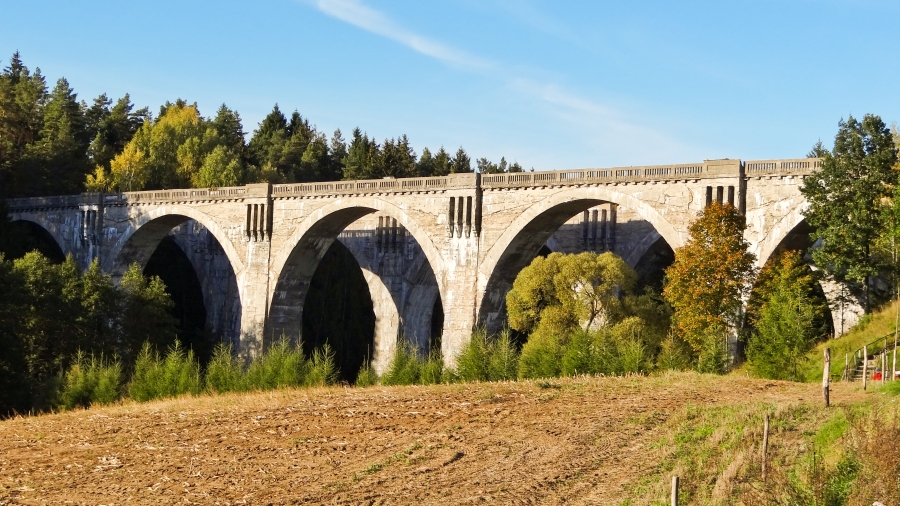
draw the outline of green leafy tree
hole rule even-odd
[[[31,405],[31,390],[29,380],[29,372],[23,337],[24,331],[22,317],[29,309],[24,280],[21,275],[0,252],[0,291],[3,295],[0,299],[0,418],[10,415],[14,412],[25,413]]]
[[[813,150],[823,158],[821,169],[815,175],[805,178],[801,190],[809,204],[804,216],[813,228],[818,245],[812,252],[814,262],[838,281],[848,282],[863,295],[867,313],[871,307],[869,292],[870,278],[877,275],[881,266],[874,245],[883,225],[880,209],[882,200],[890,196],[890,190],[897,180],[896,172],[891,168],[897,163],[897,150],[890,131],[878,116],[866,114],[861,122],[852,117],[840,121],[833,148],[830,152],[819,144]]]
[[[38,194],[69,194],[81,191],[84,179],[89,170],[89,163],[86,152],[90,141],[82,107],[77,101],[77,97],[65,79],[60,79],[48,97],[48,102],[44,105],[42,126],[37,140],[26,147],[22,161],[29,173],[32,183],[39,186]]]
[[[121,98],[113,106],[111,101],[104,93],[94,100],[94,104],[85,113],[88,130],[92,138],[88,153],[92,165],[95,169],[99,165],[108,174],[111,162],[115,156],[121,152],[137,131],[149,118],[149,111],[146,107],[135,111],[128,94]]]
[[[157,349],[163,349],[175,341],[176,320],[170,315],[173,304],[161,279],[155,276],[148,278],[144,276],[138,264],[133,264],[124,274],[120,283],[121,294],[118,325],[121,332],[123,347],[121,355],[126,363],[133,359],[145,342]]]
[[[507,296],[507,309],[510,328],[527,334],[542,333],[565,335],[579,328],[585,330],[615,323],[624,316],[622,297],[631,291],[636,280],[636,274],[621,258],[612,253],[599,254],[587,252],[574,255],[553,253],[545,257],[538,257],[527,267],[520,272]]]
[[[748,244],[743,235],[746,227],[745,219],[732,205],[713,202],[702,211],[697,220],[689,227],[689,238],[686,244],[676,250],[674,263],[666,270],[666,283],[663,293],[664,298],[673,308],[672,322],[675,336],[689,344],[696,359],[710,355],[710,350],[724,349],[727,334],[737,334],[742,319],[740,313],[743,298],[748,292],[755,276],[754,255],[748,252]]]

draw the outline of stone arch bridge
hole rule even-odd
[[[174,237],[200,275],[208,311],[243,354],[254,355],[277,334],[299,335],[305,298],[317,266],[335,240],[347,246],[363,270],[375,311],[374,366],[383,369],[399,333],[423,347],[438,315],[443,355],[452,360],[478,323],[495,330],[504,322],[504,297],[517,273],[544,247],[558,251],[614,251],[639,270],[655,254],[681,246],[697,213],[711,201],[732,202],[748,218],[747,238],[760,266],[804,225],[802,212],[806,205],[798,186],[821,162],[817,159],[745,161],[725,159],[689,164],[498,174],[455,174],[439,177],[246,186],[212,189],[187,189],[16,199],[10,201],[11,220],[33,222],[52,236],[64,254],[71,254],[82,267],[97,259],[103,269],[117,278],[133,262],[145,265],[163,237]],[[837,321],[854,317],[842,311]]]

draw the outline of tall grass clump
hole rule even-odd
[[[313,351],[306,376],[303,382],[304,386],[325,386],[334,384],[338,377],[338,372],[335,360],[335,353],[328,343]]]
[[[215,347],[212,357],[206,369],[205,380],[206,391],[213,393],[222,393],[236,391],[241,391],[243,384],[244,372],[241,362],[234,356],[232,345],[221,343]]]
[[[201,387],[200,367],[192,350],[185,351],[179,341],[175,341],[166,354],[165,358],[161,359],[158,352],[152,349],[149,343],[144,344],[137,358],[129,390],[130,397],[139,402],[143,402],[155,399],[174,397],[188,393],[196,395],[200,393]]]
[[[519,364],[519,355],[513,342],[508,329],[504,330],[496,339],[488,336],[484,328],[478,328],[472,335],[471,339],[463,348],[457,358],[456,376],[463,381],[498,381],[515,379]]]
[[[107,362],[94,356],[86,357],[82,351],[78,351],[74,362],[66,372],[60,383],[57,400],[57,406],[66,409],[73,409],[77,407],[86,408],[94,404],[110,404],[118,400],[122,392],[122,367],[118,360]]]
[[[390,363],[387,370],[381,377],[381,383],[386,386],[399,385],[408,385],[419,384],[423,365],[417,354],[415,349],[409,342],[403,339],[397,341]]]
[[[297,387],[303,385],[306,376],[310,365],[304,355],[300,345],[292,346],[286,336],[282,336],[280,340],[274,344],[262,355],[251,363],[244,377],[244,390],[268,390],[289,387]]]

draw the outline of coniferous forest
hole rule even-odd
[[[423,148],[419,156],[405,134],[379,142],[356,127],[347,139],[339,129],[328,136],[295,110],[287,115],[277,104],[248,137],[239,113],[223,104],[212,114],[204,117],[196,104],[180,98],[162,105],[156,112],[145,106],[138,108],[128,94],[116,99],[103,94],[89,101],[79,97],[68,81],[61,77],[52,86],[39,68],[30,69],[16,51],[0,75],[0,198],[71,194],[87,191],[111,192],[194,187],[220,187],[262,182],[281,183],[370,178],[434,176],[477,170],[486,173],[523,171],[519,164],[501,159],[498,164],[484,158],[473,160],[462,146],[455,150]]]

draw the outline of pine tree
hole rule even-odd
[[[452,160],[450,169],[451,173],[472,173],[471,161],[465,150],[461,146]]]
[[[840,121],[833,148],[830,152],[819,144],[813,149],[823,157],[821,169],[812,176],[805,178],[801,190],[810,205],[804,214],[819,245],[812,252],[814,262],[828,274],[839,281],[849,282],[857,294],[863,294],[867,313],[871,307],[869,290],[870,278],[878,274],[880,266],[873,246],[882,226],[880,208],[882,200],[890,197],[890,189],[898,179],[892,168],[897,162],[897,151],[890,131],[878,116],[867,114],[861,122],[851,116],[845,121]]]
[[[43,110],[47,97],[46,81],[38,68],[32,74],[22,61],[19,53],[15,52],[10,60],[10,64],[0,75],[0,197],[22,196],[44,194],[43,188],[44,180],[34,176],[22,159],[28,146],[37,141],[43,125]]]

